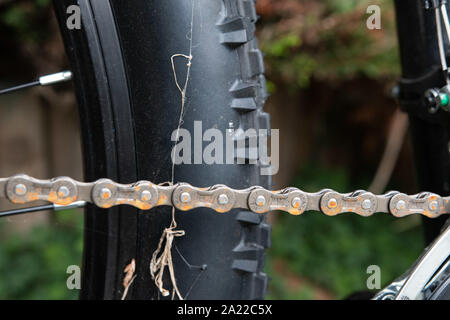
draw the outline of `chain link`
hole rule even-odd
[[[205,188],[198,188],[186,183],[180,183],[170,186],[158,185],[148,181],[141,181],[131,184],[120,184],[108,179],[102,179],[89,183],[79,182],[67,177],[60,177],[47,180],[41,180],[21,174],[6,178],[0,178],[0,198],[4,197],[15,204],[22,204],[40,200],[44,200],[59,205],[68,205],[78,201],[84,201],[92,203],[101,208],[109,208],[113,206],[126,204],[145,210],[164,205],[171,206],[183,211],[201,207],[210,208],[220,213],[224,213],[236,208],[247,209],[256,213],[264,213],[275,210],[285,211],[293,215],[299,215],[308,210],[320,211],[328,216],[332,216],[346,212],[352,212],[362,216],[369,216],[377,212],[390,213],[398,218],[413,214],[419,214],[433,218],[450,212],[449,197],[442,197],[433,193],[425,192],[414,195],[408,195],[394,191],[381,195],[375,195],[370,192],[363,190],[342,194],[327,188],[315,193],[310,193],[291,187],[276,191],[272,191],[256,186],[241,190],[236,190],[224,185],[216,185]]]

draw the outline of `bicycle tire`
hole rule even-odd
[[[170,154],[172,148],[171,133],[177,126],[180,109],[180,94],[175,84],[170,62],[170,55],[189,52],[188,26],[195,21],[194,32],[190,35],[194,43],[191,76],[187,93],[186,113],[183,127],[193,133],[193,121],[201,120],[205,128],[215,127],[224,132],[232,121],[240,128],[270,129],[269,116],[262,109],[266,96],[263,60],[254,35],[254,25],[257,19],[253,0],[202,0],[170,2],[164,1],[130,1],[54,0],[54,5],[74,79],[81,123],[85,180],[90,181],[103,177],[126,183],[144,179],[159,183],[170,180],[171,167]],[[198,209],[185,213],[176,211],[177,223],[187,234],[175,240],[176,250],[172,251],[177,284],[183,297],[190,299],[263,299],[266,292],[268,277],[263,271],[265,250],[270,246],[270,226],[265,223],[265,217],[243,210],[234,210],[226,214],[218,214],[208,209]],[[156,208],[149,212],[142,212],[130,207],[122,206],[106,210],[90,206],[86,209],[81,299],[119,299],[123,293],[123,270],[132,258],[136,260],[136,279],[128,292],[127,299],[163,299],[149,274],[149,262],[164,229],[170,224],[171,209],[167,207]],[[270,188],[270,176],[260,176],[260,168],[268,165],[258,160],[257,164],[229,165],[184,164],[176,167],[175,180],[205,186],[220,183],[236,188],[244,188],[254,184]],[[66,29],[67,7],[75,4],[81,8],[82,27],[79,31]],[[194,267],[206,265],[205,271]],[[250,153],[246,150],[247,162]],[[168,280],[165,285],[170,288]]]

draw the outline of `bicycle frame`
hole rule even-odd
[[[400,105],[409,115],[411,137],[414,151],[414,160],[417,174],[418,188],[440,194],[450,194],[450,156],[448,144],[450,140],[450,128],[448,114],[441,111],[435,114],[428,113],[423,100],[423,94],[428,88],[444,86],[446,79],[442,71],[438,45],[438,37],[436,31],[436,17],[433,9],[424,9],[424,0],[413,0],[409,1],[395,0],[395,6],[402,74],[399,84],[400,90]],[[439,233],[444,223],[446,216],[433,220],[424,218],[426,243],[430,243]],[[448,39],[443,38],[447,45]]]

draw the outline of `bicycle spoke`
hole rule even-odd
[[[16,215],[29,213],[42,211],[49,210],[58,211],[62,211],[71,209],[80,208],[84,207],[87,203],[83,201],[79,201],[73,203],[69,205],[63,205],[51,204],[31,207],[19,209],[4,211],[0,212],[0,217],[3,217]]]
[[[0,90],[0,95],[13,92],[32,87],[40,85],[41,86],[46,86],[62,82],[64,82],[68,81],[72,79],[72,75],[71,71],[63,71],[61,72],[47,75],[39,77],[39,80],[20,85],[5,89]]]
[[[32,82],[24,84],[9,88],[1,90],[0,91],[0,95],[1,95],[17,91],[28,88],[33,87],[41,84],[40,83],[39,81],[35,81],[33,82]]]

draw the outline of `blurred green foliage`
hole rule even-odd
[[[28,232],[24,233],[14,233],[8,232],[11,223],[3,220],[0,225],[1,244],[0,249],[0,299],[78,299],[79,290],[69,290],[66,285],[67,278],[71,275],[66,273],[68,266],[73,265],[81,266],[83,224],[82,212],[78,210],[56,213],[52,224],[46,225],[37,225]]]
[[[311,2],[303,1],[284,0],[285,6],[272,0],[273,6],[268,8],[262,20],[259,37],[261,49],[266,53],[265,61],[267,66],[266,74],[271,83],[270,90],[274,91],[277,85],[289,86],[293,89],[307,88],[312,78],[334,81],[362,76],[374,79],[397,76],[399,72],[399,65],[394,20],[393,1],[388,0],[368,1],[345,0],[339,1],[332,0]],[[381,9],[381,30],[369,30],[366,26],[366,21],[369,16],[366,12],[366,7],[371,4],[378,4]]]

